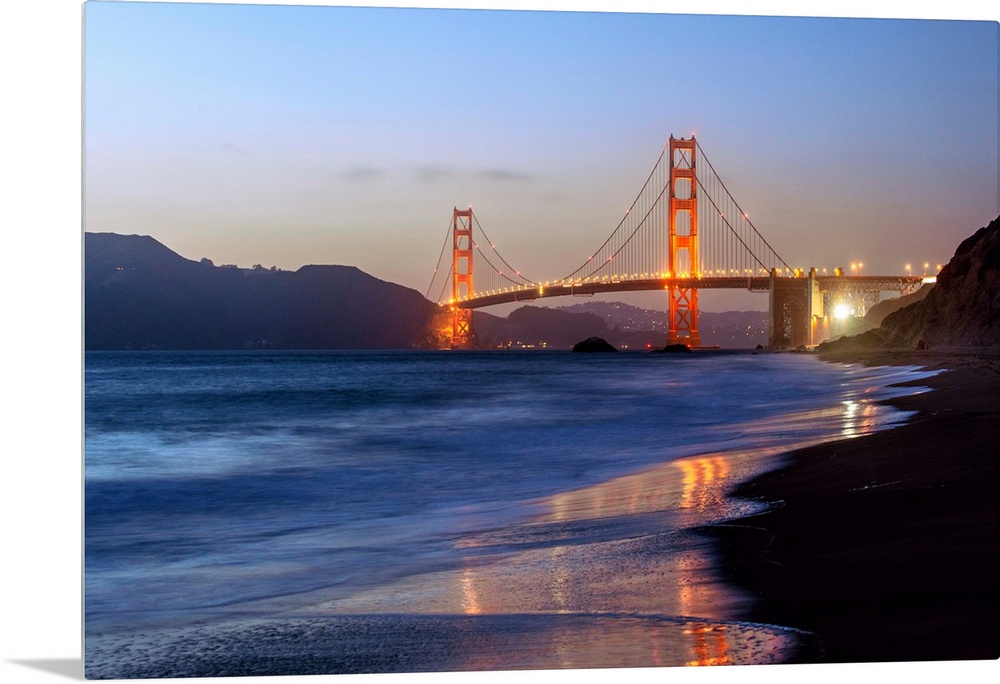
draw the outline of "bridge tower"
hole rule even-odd
[[[457,302],[461,299],[473,296],[473,216],[472,209],[460,210],[455,207],[453,213],[452,230],[453,234],[452,297],[451,309],[452,315],[452,335],[451,348],[456,349],[470,349],[473,345],[472,320],[472,309],[458,307]]]
[[[696,142],[693,135],[689,140],[675,138],[671,135],[669,142],[669,199],[668,268],[671,278],[686,277],[695,277],[698,272],[697,187],[695,158],[696,152]],[[669,290],[669,314],[667,344],[683,343],[693,347],[701,346],[700,335],[698,331],[698,288],[670,285]]]

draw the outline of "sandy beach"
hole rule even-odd
[[[903,364],[945,371],[919,383],[935,390],[890,401],[894,406],[919,412],[902,426],[862,438],[829,443],[792,453],[786,466],[740,485],[733,494],[769,503],[772,509],[710,530],[722,543],[728,577],[759,599],[751,610],[752,619],[800,628],[818,635],[822,662],[857,662],[996,659],[1000,656],[1000,488],[1000,354],[997,349],[847,352],[824,356],[826,361],[874,365]]]

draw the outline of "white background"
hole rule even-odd
[[[78,0],[23,0],[3,3],[0,13],[1,88],[0,209],[4,252],[0,346],[3,373],[2,452],[4,466],[0,499],[3,509],[0,681],[9,682],[50,682],[82,678],[82,518],[81,183],[80,152],[82,5]],[[961,681],[1000,681],[1000,666],[996,662],[756,667],[751,668],[602,670],[517,673],[520,682],[572,682],[627,678],[635,682],[689,682],[826,681],[912,678]],[[971,19],[996,19],[1000,14],[994,3],[958,0],[946,3],[906,3],[905,14],[888,2],[755,2],[754,14]],[[301,0],[293,4],[319,4],[640,11],[746,14],[747,2],[691,2],[620,0],[616,3],[575,0],[465,2],[310,2]],[[203,681],[220,682],[484,682],[506,681],[511,673],[439,674],[248,678],[226,678]]]

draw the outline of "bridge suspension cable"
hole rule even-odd
[[[559,280],[563,282],[567,282],[578,278],[582,279],[592,277],[606,267],[631,239],[642,225],[642,221],[631,230],[630,219],[634,214],[643,213],[645,219],[656,205],[666,185],[658,174],[662,169],[662,164],[667,151],[665,146],[642,187],[634,200],[619,223],[605,241],[584,263],[571,273]],[[656,199],[647,209],[643,202],[651,183],[661,189]],[[580,274],[588,268],[587,273]],[[626,233],[627,237],[621,239]]]
[[[474,274],[474,292],[469,294],[495,293],[515,288],[530,288],[539,284],[528,278],[509,263],[497,249],[495,243],[489,238],[474,212],[470,208],[473,230],[471,246],[478,256]],[[454,275],[452,271],[445,268],[447,248],[453,234],[453,224],[449,222],[441,252],[425,295],[429,300],[436,283],[441,282],[437,298],[431,301],[443,302]],[[484,245],[489,245],[489,249],[484,249]]]
[[[777,253],[752,222],[747,214],[736,201],[712,165],[700,144],[695,141],[701,159],[708,167],[711,173],[697,175],[698,186],[711,204],[713,212],[704,211],[702,220],[710,226],[714,221],[721,220],[727,230],[718,227],[714,232],[733,241],[742,246],[742,250],[737,249],[735,243],[730,242],[730,256],[737,257],[728,264],[730,271],[737,270],[741,274],[751,271],[769,271],[780,266],[789,271],[793,270]],[[725,248],[725,240],[712,240],[707,238],[703,242],[703,248],[720,250]],[[734,227],[732,219],[742,224]]]
[[[511,284],[515,286],[532,286],[538,284],[524,276],[520,272],[510,265],[496,249],[495,245],[486,234],[479,221],[477,216],[473,212],[473,220],[485,241],[489,245],[492,252],[507,269],[506,273],[501,269],[492,263],[488,255],[483,252],[480,247],[478,242],[473,241],[477,252],[483,256],[492,270],[500,280]],[[483,289],[487,291],[497,289],[494,287],[489,287],[487,282]],[[512,278],[510,274],[514,274]]]
[[[430,299],[430,293],[433,287],[441,266],[447,246],[452,234],[452,228],[450,220],[446,229],[444,240],[438,261],[433,271],[429,285],[425,294],[425,299]],[[448,278],[445,278],[440,292],[436,300],[430,301],[440,301],[448,284]]]
[[[696,263],[690,263],[687,254],[680,254],[671,274],[668,264],[668,241],[670,162],[665,147],[631,206],[602,245],[575,270],[557,282],[567,284],[608,279],[645,279],[670,277],[741,276],[766,275],[773,268],[793,271],[760,233],[737,203],[695,140],[700,159],[706,164],[693,175],[698,193],[708,201],[698,204],[697,230],[700,246]],[[687,168],[695,163],[688,150],[678,150],[679,158],[673,162]],[[691,218],[680,215],[679,235],[689,234],[693,229]],[[695,191],[687,180],[687,194],[694,197]]]
[[[793,269],[774,250],[733,197],[696,140],[677,142],[673,138],[664,147],[632,203],[603,243],[578,267],[560,279],[545,283],[544,287],[627,281],[647,281],[690,278],[767,276],[771,270],[792,273]],[[536,295],[542,292],[541,283],[526,277],[502,256],[471,209],[456,211],[468,224],[461,233],[468,242],[468,260],[476,253],[474,273],[470,262],[467,271],[461,271],[462,258],[456,256],[451,269],[444,278],[437,301],[443,302],[450,282],[462,277],[462,294],[452,294],[457,299],[464,300],[534,289]],[[427,294],[428,298],[441,274],[452,226],[450,225]],[[675,248],[673,240],[686,241],[690,248]],[[677,211],[682,204],[690,209]]]

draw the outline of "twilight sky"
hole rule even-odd
[[[87,2],[84,17],[84,229],[150,235],[187,258],[294,269],[309,263],[348,264],[425,293],[454,207],[470,205],[506,259],[536,281],[569,273],[602,243],[631,203],[669,136],[696,135],[715,169],[770,243],[793,266],[843,267],[860,260],[866,273],[904,273],[904,264],[945,263],[960,241],[1000,214],[998,155],[998,24],[994,21],[804,18],[555,12]]]

